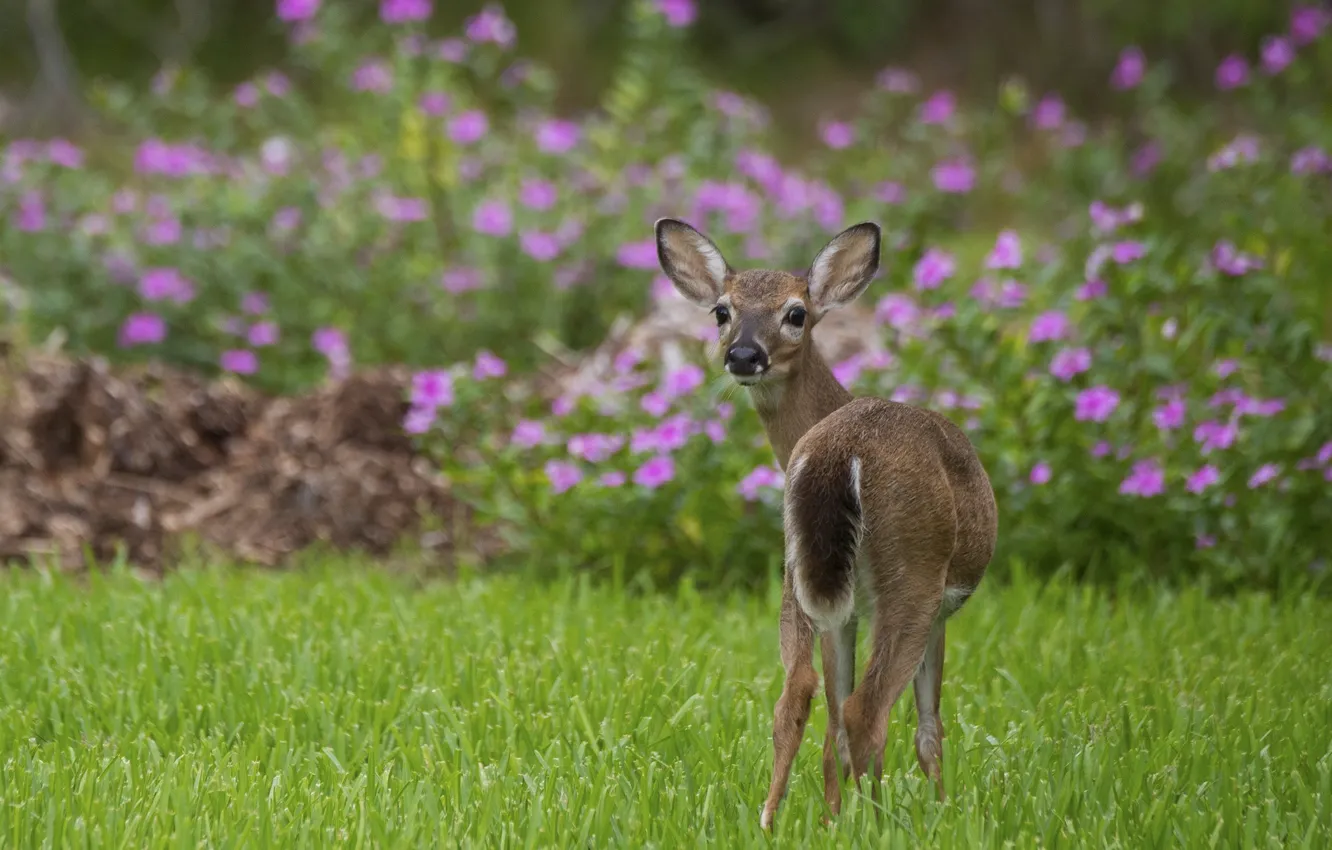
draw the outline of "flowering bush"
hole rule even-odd
[[[735,263],[800,269],[830,234],[857,220],[877,219],[889,234],[874,312],[891,354],[834,364],[848,387],[938,407],[968,427],[993,478],[1001,507],[1001,564],[1017,557],[1032,567],[1109,575],[1129,566],[1271,583],[1322,569],[1332,455],[1328,370],[1332,119],[1321,81],[1332,75],[1328,11],[1305,5],[1250,58],[1236,53],[1217,69],[1214,101],[1186,108],[1169,100],[1169,68],[1129,46],[1106,78],[1130,117],[1106,122],[1078,121],[1059,97],[1006,82],[993,109],[968,109],[948,91],[926,92],[908,70],[886,69],[855,113],[817,116],[823,147],[797,165],[778,161],[763,109],[734,93],[712,91],[678,59],[677,34],[695,20],[690,0],[643,0],[633,7],[631,46],[600,111],[574,119],[551,114],[549,74],[513,56],[514,28],[497,5],[470,19],[460,37],[426,38],[427,0],[383,0],[381,28],[351,38],[336,4],[278,0],[276,19],[296,43],[298,64],[244,83],[222,100],[189,71],[160,77],[148,102],[108,88],[96,102],[139,135],[134,149],[85,151],[65,141],[12,141],[0,172],[3,266],[25,293],[27,321],[38,335],[60,327],[73,346],[127,357],[152,356],[245,375],[275,389],[293,388],[361,362],[402,361],[422,368],[406,427],[438,451],[457,487],[512,533],[520,552],[549,564],[632,571],[647,563],[661,581],[691,570],[709,580],[745,579],[780,561],[780,478],[747,401],[710,375],[702,355],[671,368],[627,354],[598,398],[559,399],[552,411],[523,389],[531,370],[552,355],[598,342],[613,319],[663,298],[650,226],[659,215],[681,216],[714,236]]]

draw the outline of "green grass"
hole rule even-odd
[[[0,577],[0,847],[341,846],[735,847],[767,844],[756,823],[770,773],[770,717],[780,686],[774,596],[707,600],[690,593],[632,598],[572,581],[548,585],[508,578],[413,586],[408,580],[345,565],[299,573],[192,571],[149,585],[124,576],[78,581],[21,572]],[[825,716],[819,695],[774,842],[781,846],[1011,847],[1328,847],[1332,833],[1332,604],[1306,597],[1211,600],[1196,592],[1140,591],[1114,601],[1102,592],[1019,580],[983,588],[951,624],[943,703],[949,802],[938,805],[915,765],[910,695],[893,712],[886,761],[886,802],[880,811],[850,792],[842,818],[823,827],[819,754]]]

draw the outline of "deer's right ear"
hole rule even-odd
[[[711,308],[723,294],[725,278],[734,273],[715,244],[694,228],[676,219],[664,218],[656,222],[655,229],[658,258],[662,270],[686,299],[702,307]]]

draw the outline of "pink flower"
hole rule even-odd
[[[913,273],[916,290],[923,291],[937,289],[942,283],[952,277],[955,272],[956,264],[952,255],[945,251],[932,247],[926,251],[914,266]]]
[[[546,439],[546,432],[544,424],[540,421],[534,420],[520,420],[515,426],[510,437],[510,443],[517,448],[530,448],[541,444]]]
[[[447,93],[436,91],[424,93],[418,100],[418,106],[422,112],[429,116],[436,117],[442,116],[449,111],[451,104],[451,99]]]
[[[1057,96],[1047,95],[1039,101],[1033,110],[1031,121],[1038,129],[1050,130],[1059,128],[1064,123],[1065,109],[1064,103]]]
[[[247,335],[248,343],[253,347],[264,347],[276,344],[279,338],[279,329],[276,323],[269,321],[257,322],[250,328]]]
[[[516,37],[515,27],[499,6],[492,3],[485,6],[481,12],[467,20],[465,26],[466,37],[473,42],[478,43],[491,42],[506,48],[512,45]]]
[[[535,139],[538,149],[543,152],[557,154],[569,151],[578,143],[580,136],[580,127],[575,123],[570,121],[557,119],[551,119],[542,122],[536,127]]]
[[[835,150],[840,150],[851,146],[855,140],[855,129],[850,123],[837,121],[825,122],[821,127],[821,137],[825,145]]]
[[[640,400],[640,407],[646,412],[656,417],[661,417],[669,410],[670,404],[670,399],[665,393],[658,391],[654,391],[645,394]]]
[[[1145,255],[1145,247],[1142,242],[1132,241],[1115,242],[1111,247],[1111,259],[1118,264],[1126,264],[1141,258]]]
[[[1271,481],[1279,475],[1281,469],[1277,464],[1267,463],[1259,467],[1248,480],[1247,485],[1250,489],[1254,489]]]
[[[1232,276],[1241,276],[1251,271],[1262,267],[1262,260],[1237,250],[1233,244],[1227,240],[1220,240],[1215,245],[1211,254],[1211,263],[1214,268],[1223,273]]]
[[[1147,499],[1160,494],[1165,491],[1164,483],[1165,479],[1164,472],[1157,460],[1150,459],[1135,463],[1129,476],[1122,481],[1118,491],[1122,494],[1139,496]]]
[[[490,378],[501,378],[507,373],[507,365],[503,360],[487,350],[481,350],[477,354],[473,370],[473,378],[478,381]]]
[[[561,246],[554,234],[541,231],[526,231],[520,234],[519,241],[521,250],[533,259],[539,262],[548,262],[558,256],[561,250]]]
[[[258,359],[254,352],[247,350],[229,350],[222,353],[220,363],[222,369],[238,374],[254,374],[258,369]]]
[[[756,501],[761,489],[767,487],[780,489],[784,483],[784,475],[782,471],[772,466],[765,465],[757,467],[745,476],[736,487],[736,491],[747,501]]]
[[[908,70],[892,67],[881,70],[876,77],[876,85],[880,88],[893,93],[904,94],[912,94],[919,90],[919,81],[916,75]]]
[[[417,198],[397,197],[390,195],[384,195],[377,200],[376,204],[379,214],[390,221],[403,222],[425,221],[429,216],[429,206],[424,199]]]
[[[647,239],[641,241],[621,244],[617,252],[617,262],[624,267],[639,269],[658,269],[657,245],[654,239]]]
[[[1314,5],[1301,5],[1292,10],[1290,18],[1290,32],[1292,39],[1296,45],[1303,46],[1312,42],[1319,38],[1332,20],[1332,14],[1325,9]]]
[[[995,245],[986,260],[986,267],[992,269],[1019,268],[1022,263],[1022,250],[1019,236],[1014,230],[1004,230],[998,235]]]
[[[884,181],[875,185],[872,194],[873,198],[880,203],[896,205],[902,203],[906,197],[905,187],[900,183],[895,181]]]
[[[234,95],[234,99],[237,105],[246,108],[250,108],[254,106],[258,103],[260,96],[260,92],[257,86],[251,82],[247,82],[238,86],[235,90]]]
[[[695,364],[686,364],[670,372],[665,376],[663,389],[668,397],[675,398],[688,394],[703,384],[705,376],[703,369]]]
[[[876,306],[875,319],[899,331],[909,331],[919,317],[920,310],[910,296],[898,293],[890,293],[882,298]]]
[[[481,139],[487,132],[489,128],[488,121],[486,114],[479,110],[467,110],[452,117],[448,123],[448,134],[453,141],[465,145],[471,144]]]
[[[1069,334],[1070,324],[1065,314],[1057,310],[1052,310],[1040,314],[1032,319],[1027,339],[1031,343],[1036,343],[1063,339]]]
[[[1172,430],[1178,428],[1183,424],[1187,409],[1185,402],[1180,399],[1172,399],[1153,412],[1152,418],[1157,427],[1162,430]]]
[[[23,194],[19,203],[17,228],[22,232],[36,232],[44,230],[46,226],[46,210],[44,198],[38,190],[29,190]]]
[[[1219,470],[1211,464],[1205,464],[1192,474],[1186,482],[1186,489],[1191,493],[1200,494],[1221,480]]]
[[[1077,300],[1081,301],[1094,300],[1098,298],[1103,297],[1107,294],[1108,290],[1107,284],[1103,280],[1095,279],[1086,282],[1078,289],[1075,296]]]
[[[678,28],[688,26],[695,18],[697,13],[694,0],[655,0],[655,5],[657,9],[665,18],[670,26]]]
[[[1120,404],[1120,395],[1115,389],[1102,385],[1098,385],[1079,392],[1075,401],[1075,419],[1081,421],[1105,422]]]
[[[556,186],[548,180],[536,179],[532,180],[524,180],[520,186],[519,201],[523,206],[536,210],[546,210],[551,208],[556,202],[558,195]]]
[[[380,13],[381,18],[385,23],[393,24],[427,20],[431,14],[431,0],[381,0]]]
[[[1095,443],[1089,453],[1096,458],[1104,457],[1110,454],[1113,449],[1112,445],[1108,441],[1102,440]]]
[[[1289,40],[1278,36],[1269,36],[1263,39],[1261,50],[1262,67],[1267,74],[1274,75],[1279,73],[1292,63],[1294,56],[1294,50]]]
[[[447,291],[454,294],[460,294],[464,292],[480,289],[484,283],[482,272],[478,269],[470,267],[457,267],[443,271],[441,277],[440,284]]]
[[[1033,466],[1030,472],[1029,479],[1032,484],[1037,485],[1042,485],[1047,483],[1051,480],[1052,474],[1052,470],[1049,464],[1044,461],[1040,461]]]
[[[1307,146],[1296,151],[1291,157],[1290,168],[1292,173],[1298,175],[1313,174],[1332,171],[1332,158],[1320,148],[1313,146]]]
[[[942,124],[947,122],[955,112],[956,104],[956,97],[945,89],[934,94],[921,104],[919,111],[919,121],[923,124]]]
[[[549,482],[553,493],[558,494],[565,492],[583,480],[583,471],[576,465],[567,461],[551,460],[544,465],[544,472]]]
[[[417,435],[426,433],[434,422],[438,411],[432,407],[411,407],[404,417],[403,428],[407,433]]]
[[[126,317],[120,328],[118,335],[118,346],[127,347],[138,345],[160,343],[165,339],[167,331],[166,322],[161,316],[153,313],[133,313]]]
[[[305,21],[311,19],[317,11],[320,5],[320,0],[277,0],[276,9],[277,17],[281,20],[287,22]]]
[[[381,93],[389,91],[392,87],[393,81],[391,71],[386,64],[378,60],[370,60],[359,66],[353,74],[351,83],[354,90]]]
[[[1134,88],[1141,83],[1145,73],[1145,57],[1139,48],[1134,46],[1123,49],[1119,56],[1118,62],[1111,76],[1111,86],[1119,90],[1126,90]]]
[[[483,201],[475,208],[472,222],[475,230],[484,235],[499,237],[507,236],[512,230],[512,214],[508,205],[501,200],[493,199],[488,199]]]
[[[571,436],[566,445],[567,451],[575,457],[579,457],[592,463],[599,463],[609,458],[624,446],[625,441],[624,437],[592,433]]]
[[[184,304],[193,300],[195,293],[194,285],[173,268],[152,268],[144,271],[140,278],[138,288],[139,295],[147,301],[169,300],[179,304]]]
[[[1085,348],[1066,348],[1057,352],[1051,360],[1050,373],[1059,380],[1067,382],[1077,375],[1090,369],[1091,363],[1091,352]]]
[[[1193,434],[1195,442],[1201,443],[1200,451],[1204,456],[1215,450],[1224,450],[1233,445],[1238,436],[1238,427],[1234,422],[1222,423],[1214,421],[1207,421],[1198,424],[1195,428]]]
[[[1224,59],[1217,68],[1215,74],[1215,82],[1218,89],[1225,90],[1233,89],[1245,84],[1248,79],[1249,69],[1246,61],[1240,55],[1232,54]]]
[[[441,370],[429,370],[414,374],[412,379],[411,404],[418,408],[435,408],[452,406],[455,397],[454,393],[453,378],[449,372]]]
[[[949,160],[938,163],[932,170],[932,178],[936,188],[946,193],[963,194],[970,192],[974,186],[975,180],[975,169],[968,163],[961,160]]]
[[[1215,536],[1199,532],[1195,536],[1195,547],[1199,550],[1213,548],[1216,544],[1216,540]]]
[[[269,302],[268,298],[264,293],[258,292],[249,292],[242,296],[240,304],[240,308],[243,312],[255,315],[261,315],[269,310]]]
[[[633,474],[633,480],[636,485],[652,490],[674,479],[675,471],[673,460],[667,455],[659,455],[642,464]]]
[[[606,487],[618,487],[622,486],[626,483],[627,477],[623,471],[613,470],[602,474],[598,479],[600,485]]]

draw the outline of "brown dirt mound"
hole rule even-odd
[[[304,396],[272,400],[230,380],[211,382],[160,365],[114,373],[101,361],[39,356],[0,375],[0,562],[40,555],[55,556],[70,569],[84,565],[86,551],[99,559],[112,558],[120,545],[135,566],[159,572],[173,558],[175,542],[188,533],[241,559],[272,565],[315,542],[382,555],[414,532],[426,548],[452,549],[447,532],[426,530],[433,524],[456,528],[466,509],[449,497],[447,482],[416,452],[400,427],[410,375],[400,368],[365,371]]]

